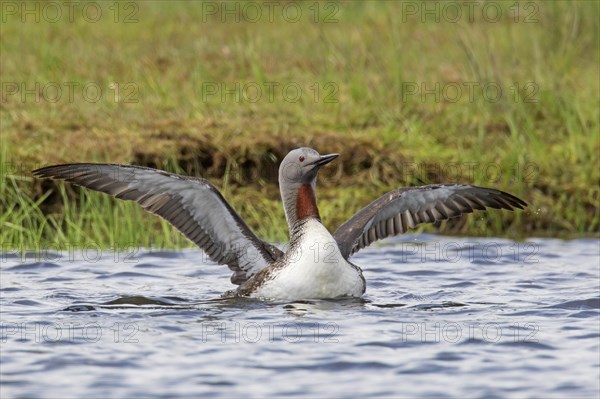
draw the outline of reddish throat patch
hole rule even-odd
[[[320,219],[320,217],[316,202],[316,197],[311,185],[309,184],[304,184],[300,186],[298,191],[296,205],[296,215],[298,220],[300,220],[309,217],[316,217]]]

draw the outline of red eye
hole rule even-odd
[[[299,159],[300,162],[302,162],[306,159],[305,158],[304,156],[300,156]]]

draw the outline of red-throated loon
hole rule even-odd
[[[165,219],[201,248],[217,263],[227,265],[233,272],[231,282],[239,287],[226,296],[245,296],[275,299],[310,299],[349,296],[359,297],[365,292],[366,284],[360,268],[349,261],[351,255],[377,240],[403,233],[421,223],[434,222],[489,208],[513,210],[524,208],[527,204],[515,196],[498,190],[459,184],[440,184],[398,189],[385,194],[358,212],[331,234],[322,224],[317,206],[315,185],[319,168],[336,158],[339,154],[321,155],[312,148],[299,148],[288,153],[279,167],[279,184],[290,235],[290,245],[285,253],[274,246],[259,239],[227,202],[216,188],[205,179],[183,176],[145,167],[110,164],[70,164],[45,167],[34,171],[35,176],[61,179],[126,200],[136,201],[146,210]]]

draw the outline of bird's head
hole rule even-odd
[[[338,154],[321,155],[315,150],[311,148],[303,147],[294,150],[288,153],[281,163],[279,170],[279,184],[287,220],[290,230],[297,220],[312,216],[320,219],[316,202],[316,177],[320,168],[324,165],[330,162],[338,156]]]
[[[339,154],[320,155],[316,150],[307,147],[303,147],[291,151],[286,156],[281,163],[279,170],[279,181],[280,185],[293,184],[312,184],[315,180],[318,172],[321,167],[338,157]]]

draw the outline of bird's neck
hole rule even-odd
[[[319,212],[317,207],[315,191],[311,184],[302,184],[298,190],[296,200],[296,219],[299,221],[312,217],[316,218],[320,220]]]
[[[316,219],[320,221],[320,217],[316,201],[315,183],[303,183],[293,187],[286,187],[282,186],[282,197],[287,221],[290,232],[290,240],[297,233],[299,225],[303,224],[303,222],[309,219]]]

